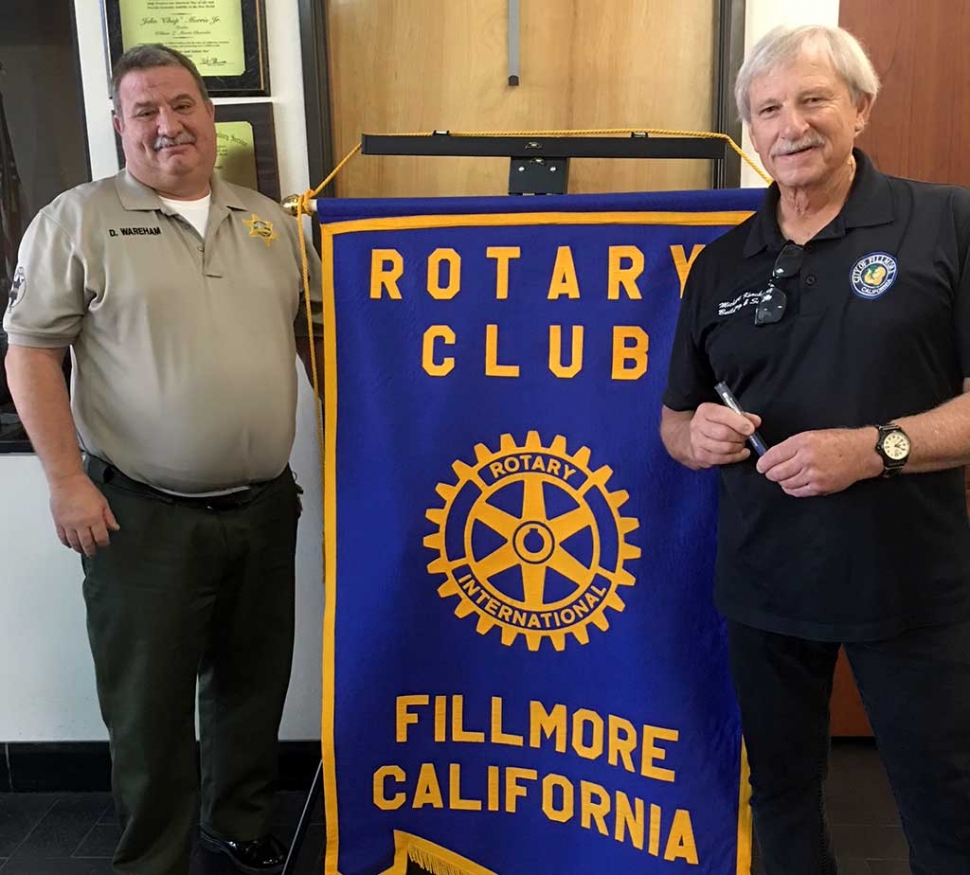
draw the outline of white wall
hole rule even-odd
[[[46,484],[36,456],[0,455],[0,702],[0,741],[73,741],[106,739],[97,705],[92,663],[86,639],[79,559],[56,540],[48,513]],[[319,738],[321,625],[323,598],[321,560],[321,494],[312,393],[303,381],[298,414],[298,434],[291,463],[306,491],[297,552],[298,602],[297,648],[291,685],[281,733],[286,740]],[[273,0],[268,6],[267,34],[272,95],[276,129],[282,192],[301,192],[309,188],[297,0]],[[86,114],[93,177],[98,178],[116,173],[117,161],[111,123],[107,81],[109,68],[103,33],[100,0],[75,0]]]
[[[746,55],[760,38],[773,28],[782,24],[796,25],[811,24],[838,25],[839,15],[839,0],[746,0],[745,51]],[[764,181],[742,161],[741,187],[764,186]],[[742,148],[748,156],[761,166],[745,127],[742,144]]]

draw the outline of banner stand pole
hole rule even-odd
[[[322,771],[323,765],[321,759],[307,795],[301,815],[291,842],[281,875],[294,875],[296,867],[311,815],[322,788]]]

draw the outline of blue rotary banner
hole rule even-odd
[[[661,396],[683,285],[691,265],[703,246],[748,216],[763,194],[751,190],[597,196],[356,201],[321,200],[326,348],[325,425],[325,606],[323,740],[327,875],[573,875],[643,873],[738,875],[751,867],[746,768],[720,621],[711,605],[716,499],[714,477],[686,471],[668,458],[658,437]]]

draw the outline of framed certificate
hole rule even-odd
[[[264,0],[103,0],[112,65],[128,49],[141,43],[160,43],[183,53],[195,63],[211,96],[265,96],[270,93],[266,43]]]
[[[217,150],[216,169],[224,179],[232,183],[254,189],[275,201],[281,199],[272,103],[255,103],[250,104],[218,104],[215,108]]]

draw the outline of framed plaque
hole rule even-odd
[[[127,49],[142,43],[160,43],[182,52],[196,64],[211,96],[265,96],[270,94],[266,42],[264,0],[103,0],[112,66]]]
[[[224,179],[232,183],[254,189],[275,201],[281,200],[272,103],[255,103],[250,104],[218,104],[215,108],[217,151],[216,168]]]

